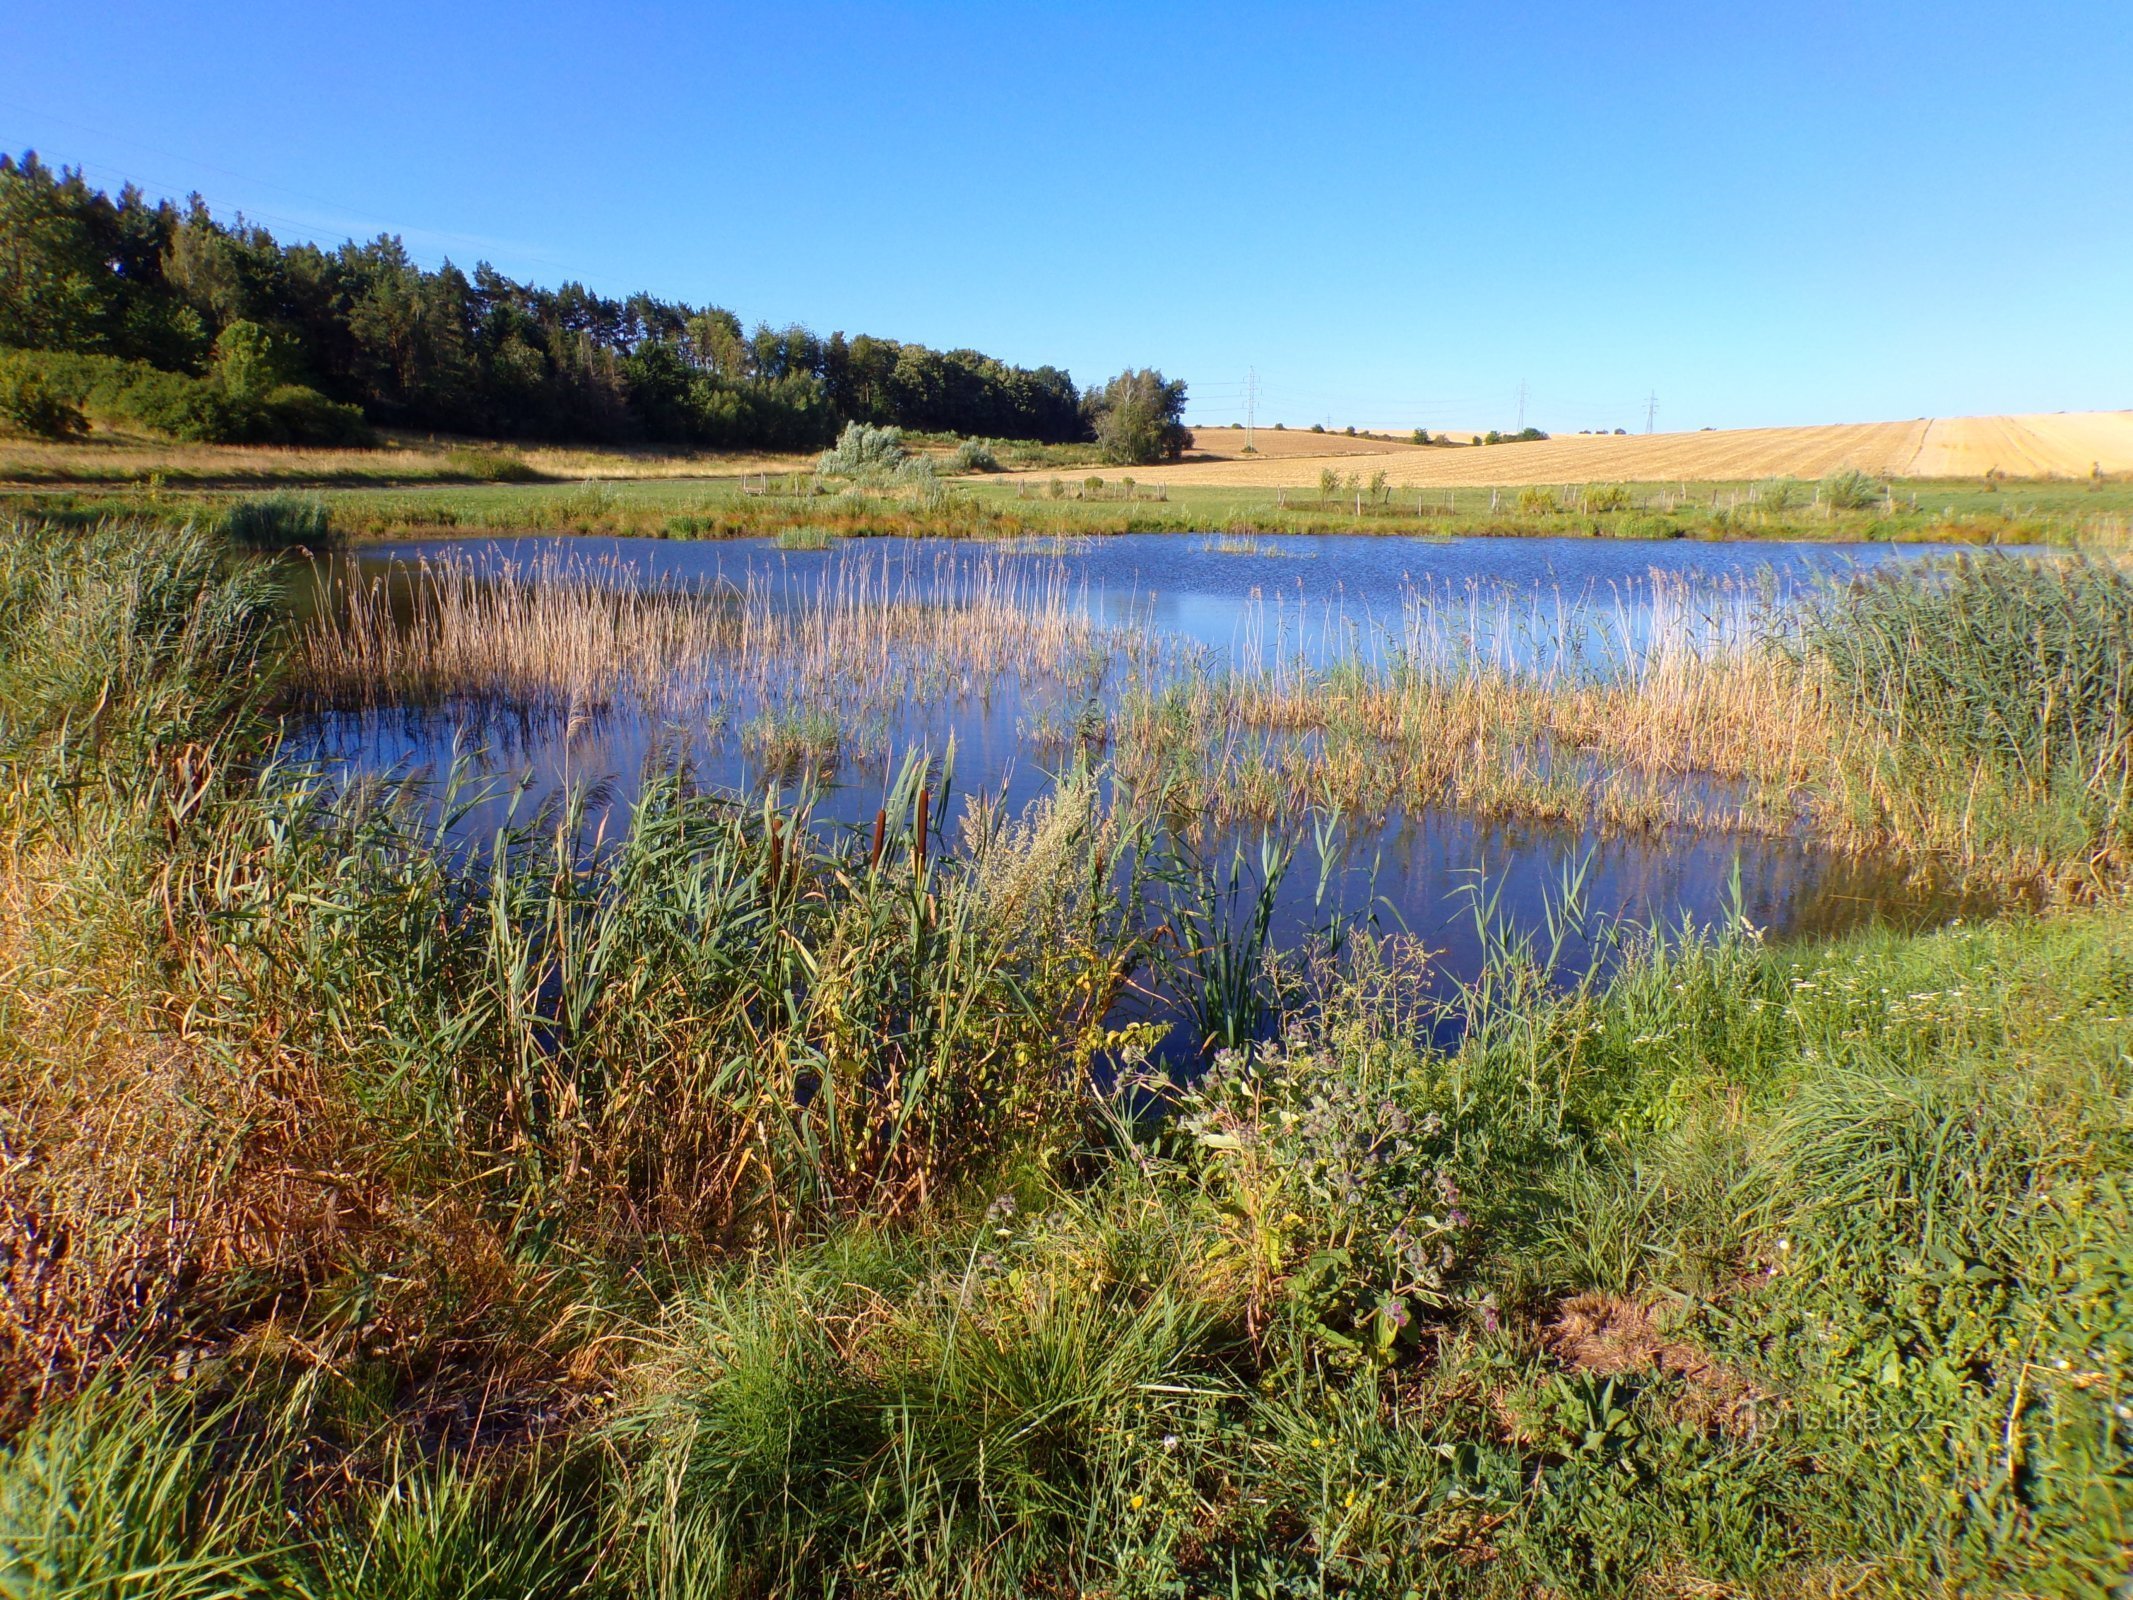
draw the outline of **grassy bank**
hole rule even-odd
[[[202,533],[0,529],[0,1574],[33,1593],[271,1595],[2092,1593],[2126,1577],[2133,1410],[2133,924],[2120,903],[1913,936],[1776,949],[1730,926],[1708,937],[1632,938],[1606,980],[1543,983],[1538,952],[1508,935],[1468,989],[1427,1001],[1419,950],[1353,942],[1338,962],[1292,951],[1271,1041],[1220,1057],[1160,1118],[1129,1091],[1146,1035],[1104,1028],[1156,946],[1134,890],[1138,837],[1085,781],[952,849],[927,829],[939,775],[906,768],[878,823],[831,837],[657,773],[620,838],[588,854],[568,819],[530,819],[471,853],[442,850],[423,808],[280,757],[277,716],[314,679],[273,610],[274,585]],[[1986,621],[1867,598],[1823,658],[1846,663],[1869,725],[1908,704],[1901,745],[1975,767],[1977,740],[2114,726],[2109,677],[2069,670],[2076,705],[2019,715],[2023,679],[1979,644],[1967,724],[1945,685],[1892,673],[1836,644],[2025,637],[2021,593],[1990,593]],[[1117,1093],[1091,1089],[1099,1054],[1127,1075]]]
[[[115,514],[170,523],[223,516],[232,500],[264,491],[316,495],[346,537],[379,538],[448,533],[556,531],[678,538],[772,536],[803,530],[832,536],[1073,537],[1132,532],[1224,532],[1247,536],[1361,531],[1386,534],[2063,543],[2123,548],[2133,536],[2133,482],[1862,480],[1835,487],[1793,480],[1403,489],[1372,485],[1368,457],[1330,482],[1306,462],[1294,487],[1166,485],[1162,470],[1063,465],[1056,477],[945,476],[924,490],[868,490],[812,476],[813,458],[717,457],[408,443],[370,452],[188,447],[151,458],[81,445],[22,446],[0,464],[0,507],[88,521]]]

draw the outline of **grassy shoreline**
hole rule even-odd
[[[302,678],[266,572],[193,529],[0,526],[0,1211],[10,1293],[0,1304],[0,1572],[33,1590],[160,1597],[948,1595],[2095,1593],[2127,1577],[2133,1438],[2133,911],[2124,904],[1779,948],[1736,923],[1702,936],[1636,934],[1613,977],[1550,983],[1531,943],[1500,929],[1485,969],[1451,1000],[1425,998],[1415,947],[1358,939],[1337,963],[1291,951],[1282,1026],[1146,1113],[1089,1085],[1097,1051],[1131,1071],[1150,1041],[1102,1020],[1156,941],[1114,868],[1135,848],[1129,824],[1073,785],[950,851],[926,843],[924,769],[908,768],[873,838],[818,839],[780,808],[732,804],[663,775],[599,861],[539,827],[472,861],[443,854],[415,808],[279,764],[276,708]],[[1900,638],[1942,623],[1917,610],[1868,610],[1846,639]],[[1987,591],[1980,638],[2026,639],[2022,595]],[[1969,761],[1977,730],[1947,714],[1905,732]],[[2106,690],[2075,672],[2077,727],[2113,727]],[[2017,708],[2023,682],[1974,655]]]
[[[1373,490],[1350,476],[1330,491],[1303,467],[1293,488],[1167,486],[1163,470],[1062,466],[1055,478],[951,476],[925,492],[868,491],[812,478],[813,458],[746,457],[407,443],[378,453],[194,446],[109,455],[81,446],[24,447],[0,465],[0,510],[87,520],[114,514],[171,523],[220,516],[234,499],[267,491],[317,497],[347,538],[538,530],[662,537],[734,537],[819,529],[838,536],[1069,537],[1135,532],[1207,532],[1261,535],[1329,533],[1666,538],[2089,544],[2122,548],[2133,542],[2133,481],[1876,480],[1872,504],[1837,510],[1819,502],[1816,483],[1739,481]]]
[[[2083,545],[2122,549],[2133,537],[2133,494],[2098,502],[1963,508],[1962,498],[1940,484],[1941,509],[1820,516],[1744,513],[1704,500],[1667,502],[1655,486],[1652,509],[1594,514],[1519,511],[1514,500],[1491,510],[1485,491],[1461,491],[1454,510],[1381,508],[1358,515],[1341,505],[1278,504],[1270,491],[1175,491],[1166,497],[1059,502],[1021,498],[996,486],[956,487],[931,506],[880,496],[779,494],[734,483],[675,479],[640,482],[318,491],[313,495],[348,539],[373,540],[536,531],[653,538],[773,537],[802,531],[831,537],[1068,538],[1134,533],[1278,536],[1329,534],[1442,537],[1528,537]],[[86,524],[109,515],[176,524],[193,519],[214,521],[247,495],[163,491],[0,493],[0,510]]]

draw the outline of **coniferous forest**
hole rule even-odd
[[[793,450],[822,447],[849,421],[937,432],[1069,443],[1090,436],[1081,393],[1058,367],[1019,368],[969,348],[946,351],[869,335],[820,337],[801,325],[747,329],[732,311],[640,294],[610,299],[573,282],[551,289],[518,282],[486,265],[424,269],[393,236],[332,248],[284,242],[242,218],[221,222],[197,194],[183,204],[150,199],[130,184],[113,196],[31,154],[0,158],[0,376],[26,416],[43,406],[55,430],[86,414],[203,442],[357,443],[375,426],[535,440]]]

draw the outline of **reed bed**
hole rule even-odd
[[[457,554],[328,584],[328,602],[301,632],[297,653],[297,692],[309,705],[340,710],[451,704],[583,717],[624,707],[664,722],[736,725],[778,766],[820,761],[838,751],[885,756],[894,719],[912,705],[988,696],[1009,680],[1024,688],[1085,682],[1122,646],[1114,631],[1096,623],[1058,564],[944,555],[923,566],[861,557],[829,563],[811,580],[752,577],[746,586],[707,593],[648,578],[625,562],[580,560],[550,551],[528,562],[485,563]]]
[[[1115,742],[1121,771],[1141,788],[1234,819],[1262,819],[1325,803],[1376,815],[1394,807],[1444,806],[1636,827],[1677,821],[1722,827],[1778,825],[1786,796],[1827,752],[1814,746],[1813,687],[1788,659],[1766,648],[1773,601],[1759,592],[1656,580],[1642,594],[1593,598],[1492,586],[1409,593],[1396,619],[1355,619],[1323,605],[1314,616],[1263,607],[1250,617],[1228,667],[1139,685],[1122,705]]]
[[[1656,578],[1640,596],[1569,597],[1556,590],[1411,592],[1396,619],[1351,618],[1332,603],[1301,611],[1263,606],[1251,615],[1228,665],[1137,679],[1119,705],[1112,736],[1120,775],[1143,795],[1227,820],[1269,820],[1329,804],[1366,815],[1427,805],[1634,829],[1673,825],[1782,835],[1808,830],[1828,845],[1952,859],[1966,869],[2091,891],[2123,874],[2133,827],[2127,685],[2133,630],[2125,573],[2097,562],[2045,565],[1996,559],[1781,596],[1766,587],[1714,588]]]
[[[1220,900],[1158,929],[1134,894],[1135,827],[1080,770],[1017,818],[973,806],[951,850],[930,804],[949,773],[911,761],[869,832],[814,829],[803,809],[723,801],[669,768],[595,849],[570,813],[459,850],[407,791],[358,789],[276,759],[270,584],[195,532],[0,530],[0,1588],[164,1600],[267,1594],[588,1596],[1173,1594],[2104,1593],[2123,1581],[2133,1510],[2124,1468],[2133,1394],[2133,1215],[2125,1045],[2133,956],[2125,905],[1781,949],[1735,917],[1710,933],[1625,930],[1607,971],[1559,972],[1552,946],[1582,915],[1569,889],[1522,935],[1476,898],[1484,961],[1455,993],[1413,944],[1361,935],[1266,982],[1253,937],[1202,963],[1203,1010],[1265,1003],[1191,1085],[1146,1070],[1154,1027],[1111,1027],[1111,1004],[1151,946],[1207,941]],[[1833,725],[2061,792],[2122,729],[2124,592],[2087,575],[1992,571],[1919,592],[1831,591],[1769,658],[1812,675]],[[1445,683],[1423,654],[1303,659],[1260,660],[1285,716],[1313,685]],[[1470,676],[1570,697],[1608,684],[1490,645]],[[1641,625],[1626,694],[1671,695],[1669,655]]]
[[[1396,615],[1351,614],[1339,601],[1254,603],[1225,657],[1183,646],[1136,620],[1102,625],[1057,562],[943,555],[926,564],[855,556],[710,595],[556,555],[484,570],[465,556],[348,585],[301,637],[298,682],[314,704],[372,706],[453,700],[589,716],[625,704],[664,723],[737,730],[742,750],[769,771],[832,773],[847,759],[883,760],[923,708],[982,709],[1011,686],[1034,753],[1111,748],[1125,788],[1144,802],[1228,822],[1280,820],[1330,805],[1363,817],[1432,806],[1630,830],[1673,826],[1785,836],[1809,828],[1826,845],[1940,858],[2001,879],[2043,878],[2093,889],[2124,869],[2129,834],[2126,574],[2107,562],[1989,560],[1785,595],[1768,583],[1715,586],[1657,575],[1635,588],[1587,594],[1487,585],[1407,592]],[[1998,697],[1977,726],[1927,718],[1921,708],[1972,705],[1989,682]],[[2049,731],[2036,749],[2021,742],[2039,715]]]
[[[736,619],[730,597],[692,595],[675,588],[643,587],[635,570],[615,560],[584,562],[551,552],[528,562],[502,562],[492,573],[465,556],[450,555],[352,580],[327,579],[329,602],[300,632],[296,662],[299,689],[312,704],[338,708],[369,708],[459,701],[568,712],[603,708],[632,691],[656,695],[677,663],[707,653],[735,634]]]

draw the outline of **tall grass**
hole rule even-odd
[[[322,501],[287,495],[246,498],[235,502],[222,517],[222,530],[228,538],[249,549],[264,551],[300,550],[323,553],[340,542],[329,511]]]
[[[2040,918],[1778,949],[1738,921],[1712,933],[1617,929],[1611,969],[1563,981],[1575,905],[1556,908],[1557,939],[1492,933],[1481,978],[1447,987],[1419,946],[1360,935],[1255,996],[1266,1021],[1190,1085],[1145,1070],[1149,1030],[1117,1029],[1111,1003],[1147,952],[1133,829],[1080,769],[1019,818],[975,806],[951,849],[930,820],[949,773],[913,761],[860,833],[813,827],[804,807],[725,800],[660,767],[622,826],[592,839],[567,809],[456,847],[424,794],[294,768],[275,756],[268,580],[198,534],[10,529],[0,619],[0,1103],[5,1105],[5,1444],[0,1446],[0,1585],[24,1593],[159,1595],[1321,1593],[2107,1592],[2126,1578],[2133,1370],[2133,1180],[2128,1180],[2133,949],[2122,902]],[[1423,695],[1420,655],[1379,668],[1267,664],[1265,694]],[[2027,779],[1992,718],[1949,713],[1961,756]],[[1093,1099],[1097,1053],[1122,1057],[1115,1098]],[[1493,673],[1507,696],[1540,668],[1516,654]],[[1870,708],[1840,714],[1845,738],[1879,738]]]
[[[1655,581],[1641,606],[1483,588],[1411,594],[1394,621],[1269,609],[1250,621],[1226,669],[1139,676],[1119,706],[1113,742],[1122,774],[1143,794],[1233,819],[1268,819],[1331,803],[1369,812],[1434,805],[1641,829],[1666,824],[1784,834],[1808,825],[1828,844],[1936,857],[2002,880],[2050,878],[2086,893],[2123,876],[2129,839],[2126,661],[2133,655],[2126,577],[2106,564],[1983,558],[1927,574],[1881,575],[1783,600],[1754,588],[1717,590]]]
[[[2069,845],[2121,856],[2133,824],[2133,576],[2107,563],[2072,559],[2053,563],[1969,559],[1921,584],[1874,577],[1820,591],[1801,617],[1797,649],[1820,673],[1835,712],[1870,735],[1870,774],[1892,805],[1937,806],[1961,816],[1965,831],[1993,826],[1992,810],[2054,814]]]

